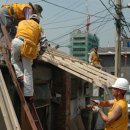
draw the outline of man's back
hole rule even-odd
[[[41,34],[41,30],[40,26],[36,21],[32,20],[24,20],[22,21],[18,24],[18,26],[16,36],[16,37],[20,37],[20,36],[24,37],[24,38],[29,40],[35,43],[36,44],[38,44],[39,38]]]

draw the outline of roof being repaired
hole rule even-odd
[[[104,86],[102,85],[107,85],[105,86],[109,87],[114,83],[117,78],[117,77],[114,76],[108,73],[98,69],[81,60],[79,60],[79,59],[72,56],[70,56],[62,52],[55,50],[57,49],[48,48],[46,52],[44,54],[41,59],[42,60],[51,64],[72,74],[84,80],[94,84],[100,87]]]

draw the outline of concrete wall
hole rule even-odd
[[[114,74],[115,70],[114,68],[116,67],[114,66],[115,62],[114,57],[115,59],[114,55],[100,55],[101,63],[103,67],[103,70],[109,73]],[[130,83],[130,53],[129,55],[128,53],[126,58],[125,55],[122,55],[121,58],[121,73],[122,77],[127,78],[129,81]]]

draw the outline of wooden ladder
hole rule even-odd
[[[27,118],[32,129],[33,130],[43,130],[43,128],[38,115],[35,107],[34,103],[31,104],[31,110],[30,110],[28,105],[26,101],[22,91],[20,87],[19,82],[18,83],[17,78],[11,63],[9,59],[8,53],[6,52],[9,52],[11,48],[11,45],[8,33],[4,25],[1,24],[1,29],[3,33],[4,37],[5,36],[7,47],[3,47],[1,40],[0,38],[0,48],[2,52],[5,62],[8,68],[9,72],[11,76],[15,87],[21,102],[21,107],[22,105],[23,111],[24,111]]]

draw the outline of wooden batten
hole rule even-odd
[[[17,117],[14,110],[13,105],[10,98],[7,88],[2,75],[1,70],[0,71],[0,104],[1,114],[2,114],[5,125],[6,128],[4,129],[11,130],[21,130]],[[1,120],[0,123],[2,122]],[[0,129],[2,129],[1,127]]]
[[[57,49],[48,48],[48,49],[43,55],[41,60],[42,60],[60,68],[78,77],[96,85],[97,86],[101,87],[105,85],[105,86],[109,87],[114,83],[117,78],[117,77],[114,76],[108,73],[103,71],[103,70],[98,69],[79,59],[75,57],[71,56],[68,55],[62,52],[55,50]]]

